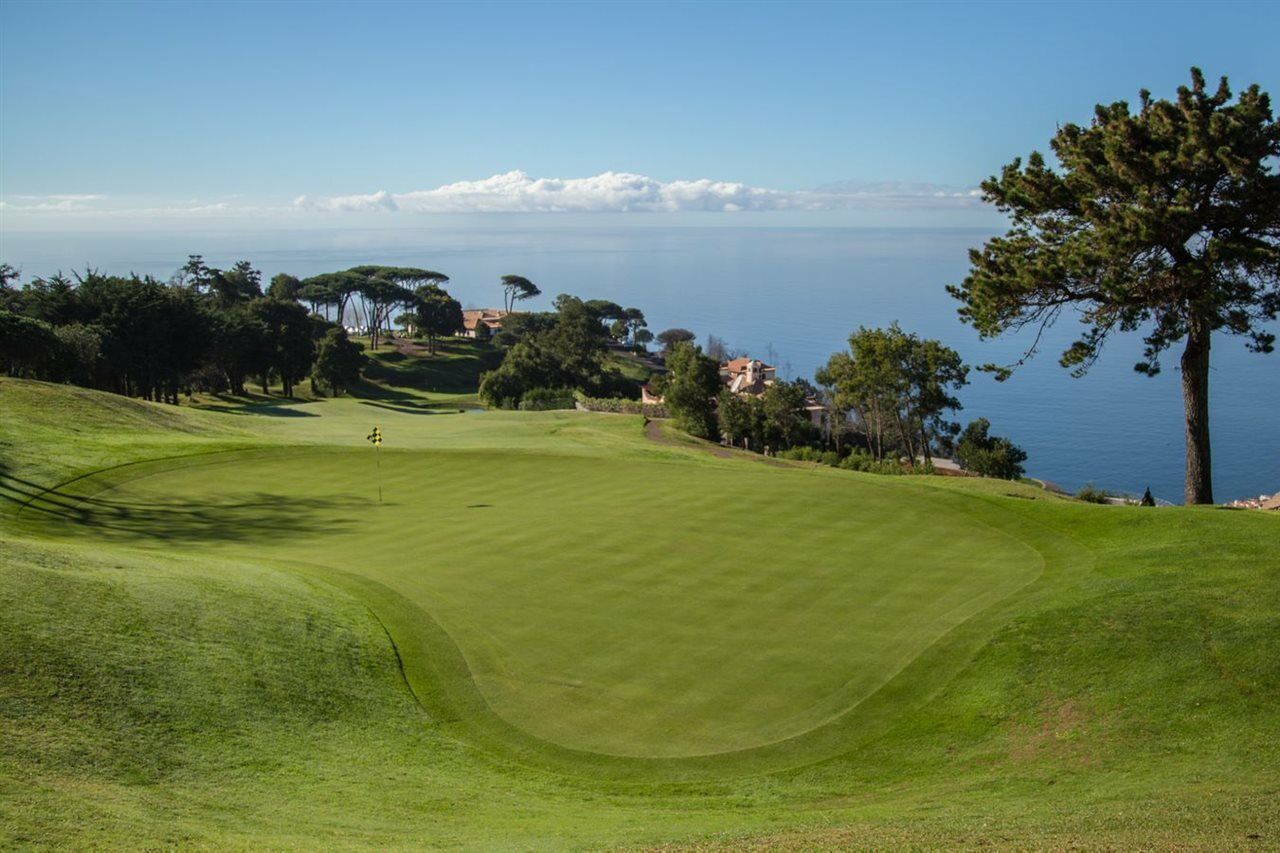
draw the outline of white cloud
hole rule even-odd
[[[193,199],[177,203],[147,203],[103,204],[108,198],[102,195],[58,195],[36,196],[12,195],[0,201],[0,210],[8,213],[41,215],[46,214],[71,214],[73,219],[100,218],[176,217],[280,211],[289,212],[288,208],[239,207],[225,201],[208,203]]]
[[[394,197],[388,191],[383,190],[368,194],[331,197],[315,201],[306,195],[299,196],[293,201],[296,208],[324,210],[340,212],[354,212],[383,210],[396,211],[399,207]]]
[[[106,200],[106,196],[95,194],[54,194],[50,195],[14,195],[7,197],[15,201],[0,201],[0,209],[19,212],[68,211],[90,210],[94,208],[94,203]]]
[[[809,191],[778,190],[708,179],[663,181],[637,174],[610,172],[583,178],[535,178],[522,171],[513,171],[476,181],[462,181],[430,189],[393,193],[383,190],[374,193],[323,198],[298,197],[293,204],[302,209],[336,212],[406,211],[415,213],[670,212],[724,212],[798,210],[819,211],[888,206],[954,206],[977,201],[977,190],[949,188],[931,184],[884,183],[878,184],[835,184]]]
[[[512,171],[480,180],[455,182],[430,189],[394,193],[383,189],[376,192],[326,197],[298,196],[290,203],[256,203],[227,194],[210,199],[169,199],[107,196],[96,194],[9,195],[0,200],[0,210],[8,220],[26,223],[140,220],[171,221],[266,221],[286,218],[305,221],[315,216],[338,214],[377,216],[405,213],[651,213],[774,211],[861,211],[877,214],[884,211],[961,211],[982,208],[979,189],[907,182],[841,182],[807,190],[782,190],[708,179],[664,181],[635,173],[609,172],[582,178],[535,178],[522,171]]]

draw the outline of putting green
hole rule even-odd
[[[571,750],[652,759],[684,758],[753,749],[817,730],[857,706],[948,632],[1033,579],[1044,565],[1039,552],[1000,527],[981,500],[921,500],[918,490],[898,480],[768,468],[760,465],[711,466],[674,461],[487,451],[382,451],[383,504],[378,504],[370,451],[313,448],[232,454],[136,467],[85,482],[61,511],[83,535],[138,545],[158,545],[300,565],[336,579],[350,574],[383,586],[412,607],[379,613],[403,650],[433,622],[445,631],[470,672],[449,690],[476,690],[497,717],[534,739]],[[427,642],[427,656],[452,652]]]

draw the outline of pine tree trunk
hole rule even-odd
[[[1214,502],[1212,493],[1208,390],[1210,350],[1210,332],[1201,320],[1193,320],[1181,362],[1186,427],[1185,504],[1210,504]]]

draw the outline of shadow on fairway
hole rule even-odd
[[[457,414],[461,411],[456,408],[441,408],[433,406],[415,406],[367,400],[359,400],[361,405],[370,406],[410,415],[439,415]]]
[[[31,481],[0,474],[0,498],[19,505],[21,515],[41,519],[53,526],[65,524],[73,528],[90,530],[95,537],[114,540],[147,539],[178,542],[195,541],[251,541],[259,539],[293,537],[346,531],[355,525],[361,512],[369,509],[369,499],[352,496],[326,497],[296,497],[278,493],[254,492],[208,496],[196,504],[176,499],[148,502],[78,495],[56,489],[48,490]]]
[[[285,405],[257,405],[234,409],[228,409],[223,413],[235,415],[259,415],[271,417],[319,417],[316,413],[302,410]]]

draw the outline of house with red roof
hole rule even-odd
[[[468,338],[487,339],[502,330],[502,321],[509,312],[501,309],[468,309],[463,311],[463,329],[460,335]]]

